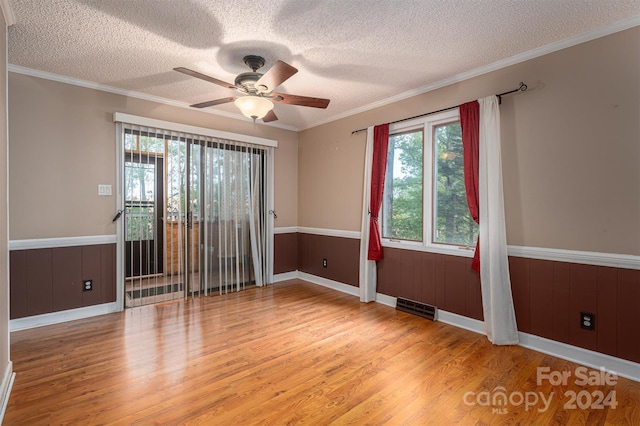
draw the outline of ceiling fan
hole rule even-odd
[[[265,65],[264,57],[255,55],[248,55],[243,58],[244,63],[253,71],[239,74],[235,79],[234,85],[209,76],[183,67],[174,68],[174,70],[221,86],[239,91],[243,95],[223,98],[190,105],[195,108],[203,108],[228,103],[233,101],[245,116],[254,119],[261,119],[265,122],[276,121],[277,117],[273,111],[273,103],[303,106],[326,109],[331,100],[319,98],[294,95],[272,92],[282,83],[298,72],[296,68],[279,60],[264,74],[256,71]]]

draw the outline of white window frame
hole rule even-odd
[[[434,227],[433,194],[434,168],[434,127],[460,120],[458,108],[452,110],[423,117],[413,120],[390,125],[389,132],[390,136],[400,133],[419,131],[423,131],[423,234],[421,242],[382,237],[382,246],[387,247],[467,257],[473,257],[475,248],[471,247],[432,242]]]

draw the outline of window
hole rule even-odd
[[[153,163],[147,164],[130,161],[125,161],[125,208],[127,208],[125,241],[154,240],[155,204],[155,193],[157,189],[156,182],[157,182],[156,171]]]
[[[383,229],[382,236],[388,238],[416,241],[422,241],[423,235],[423,138],[423,130],[419,130],[390,135],[389,140],[388,154],[383,201]]]
[[[406,243],[428,247],[452,248],[474,246],[477,238],[478,227],[471,217],[468,209],[464,179],[462,139],[458,111],[454,110],[442,114],[424,117],[419,121],[410,122],[390,129],[389,146],[382,211],[382,236],[387,244]]]

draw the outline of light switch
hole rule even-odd
[[[103,184],[99,184],[98,187],[98,195],[103,196],[111,196],[112,194],[112,189],[111,185]]]

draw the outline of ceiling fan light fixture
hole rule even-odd
[[[274,105],[270,100],[259,96],[243,96],[238,98],[234,101],[235,105],[239,108],[243,115],[254,120],[262,118],[273,109]]]

